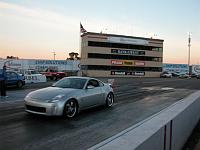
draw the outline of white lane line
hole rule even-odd
[[[143,87],[140,89],[145,90],[160,90],[160,87],[154,86],[150,86],[152,87]]]
[[[177,80],[160,80],[158,81],[153,81],[141,82],[144,83],[158,83],[167,82],[165,81],[169,82],[173,82]]]
[[[168,87],[165,87],[161,88],[161,90],[174,90],[174,88]]]

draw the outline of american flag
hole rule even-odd
[[[80,33],[82,34],[87,32],[87,29],[86,31],[80,22]]]

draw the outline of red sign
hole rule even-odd
[[[145,66],[145,62],[141,61],[135,61],[135,66]]]
[[[123,61],[119,60],[111,60],[111,64],[114,65],[123,65]]]
[[[111,60],[111,64],[114,65],[119,65],[122,66],[120,65],[127,66],[133,66],[134,65],[134,61],[130,60]]]

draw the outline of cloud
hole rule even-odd
[[[82,14],[79,16],[73,16],[73,13],[67,15],[57,12],[50,10],[38,8],[32,7],[34,6],[29,7],[17,4],[4,2],[0,2],[0,16],[1,18],[0,23],[1,25],[0,32],[6,30],[6,32],[1,32],[5,34],[0,34],[0,38],[2,38],[4,44],[7,49],[13,49],[17,52],[21,52],[22,49],[26,55],[26,49],[30,49],[35,50],[42,49],[43,51],[51,49],[68,49],[73,50],[79,49],[79,22],[81,21],[85,29],[89,32],[102,32],[106,33],[126,35],[135,36],[140,36],[149,37],[148,33],[154,31],[148,31],[134,24],[134,22],[125,17],[117,20],[109,19],[102,18],[99,16],[94,17],[93,15],[89,16],[85,16]]]
[[[124,22],[121,20],[113,21],[115,20],[107,20],[104,18],[100,18],[97,16],[96,18],[85,16],[73,17],[71,13],[70,16],[66,16],[60,13],[55,12],[38,8],[30,8],[12,3],[0,2],[0,16],[4,16],[6,18],[10,18],[19,19],[25,21],[23,22],[28,21],[37,26],[41,26],[47,28],[51,28],[68,32],[77,32],[79,28],[79,23],[81,19],[83,21],[82,22],[87,31],[100,32],[119,34],[137,36],[143,36],[150,37],[148,32],[147,32],[143,29],[139,27],[134,25],[135,24],[130,21]]]
[[[66,30],[68,26],[73,27],[75,23],[78,24],[79,22],[80,21],[76,18],[71,17],[62,15],[62,14],[51,11],[45,10],[38,8],[29,8],[15,4],[3,2],[0,2],[0,15],[5,17],[10,18],[12,17],[16,19],[22,19],[25,21],[31,21],[35,23],[36,24],[42,25],[45,27],[56,28],[60,30]]]

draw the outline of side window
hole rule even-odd
[[[29,71],[25,71],[26,76],[27,75],[30,75],[30,72]]]
[[[11,78],[17,78],[17,74],[13,72],[11,74]]]
[[[99,80],[99,86],[101,87],[105,85],[100,81]]]
[[[10,77],[10,72],[6,72],[6,76],[8,80]]]
[[[95,87],[99,87],[100,86],[98,81],[96,80],[92,80],[94,79],[90,80],[88,83],[88,86],[91,85]]]

